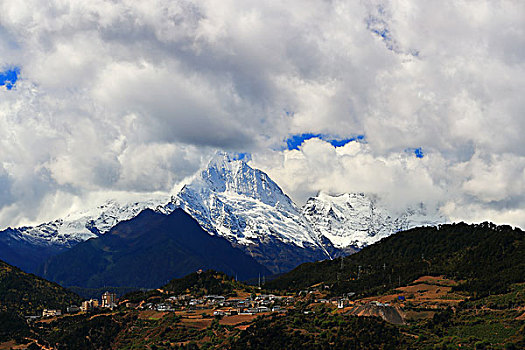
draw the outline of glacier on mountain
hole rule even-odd
[[[197,220],[203,228],[211,234],[223,237],[250,255],[276,273],[289,269],[302,262],[331,258],[329,249],[303,216],[300,209],[293,202],[268,175],[257,169],[253,169],[242,160],[236,159],[224,152],[214,157],[207,167],[191,183],[186,185],[172,200],[170,208],[180,207]],[[288,262],[282,251],[288,251]]]

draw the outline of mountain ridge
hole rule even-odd
[[[291,268],[300,262],[332,258],[329,251],[333,248],[328,246],[316,235],[295,204],[267,174],[260,170],[249,167],[244,161],[233,159],[227,154],[218,154],[200,174],[191,183],[186,185],[172,200],[173,207],[181,207],[196,219],[208,232],[224,237],[237,247],[242,249],[270,268],[275,274]]]
[[[234,246],[243,250],[275,273],[287,271],[304,262],[328,259],[353,252],[395,232],[422,224],[436,224],[446,220],[442,217],[417,209],[411,211],[417,215],[409,214],[407,209],[401,216],[392,215],[382,204],[376,195],[348,194],[333,196],[321,192],[315,197],[310,198],[302,208],[298,207],[265,172],[251,167],[244,161],[227,153],[219,152],[202,171],[173,196],[159,196],[142,201],[124,202],[110,200],[98,207],[70,214],[66,218],[34,227],[10,228],[0,232],[0,256],[29,272],[34,272],[42,262],[88,239],[102,236],[118,223],[133,217],[146,208],[166,215],[180,207],[190,214],[209,234],[224,237]],[[341,198],[346,199],[346,203],[339,203]],[[419,216],[424,219],[411,221]]]
[[[149,209],[143,210],[138,216],[118,224],[104,235],[81,243],[67,251],[53,257],[40,267],[39,274],[48,279],[68,287],[99,288],[106,286],[146,288],[155,288],[174,277],[180,277],[200,269],[215,269],[233,275],[237,274],[241,280],[255,277],[259,274],[264,275],[271,273],[251,257],[234,248],[224,238],[208,235],[189,214],[178,208],[167,216]]]

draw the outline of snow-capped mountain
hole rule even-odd
[[[321,192],[318,196],[310,198],[302,208],[302,212],[304,216],[319,235],[326,237],[336,248],[345,248],[352,246],[360,248],[374,243],[396,232],[419,226],[430,226],[447,222],[445,218],[434,212],[429,212],[423,204],[413,208],[403,208],[397,215],[381,204],[381,200],[378,196],[361,193],[348,193],[334,196]]]
[[[99,206],[90,209],[72,213],[61,219],[31,227],[8,228],[0,232],[0,259],[19,267],[28,272],[34,272],[48,258],[72,247],[79,243],[106,233],[119,222],[133,218],[146,208],[153,209],[168,202],[170,196],[159,196],[158,198],[141,201],[125,202],[114,200],[110,200]]]
[[[180,207],[198,220],[201,225],[212,234],[217,234],[242,245],[251,245],[255,239],[263,241],[274,237],[286,243],[291,243],[301,247],[314,246],[323,249],[308,223],[303,217],[300,210],[272,179],[260,170],[251,168],[241,160],[234,160],[227,153],[213,159],[205,170],[191,183],[185,186],[173,199],[175,206]]]
[[[169,196],[137,202],[127,203],[114,200],[109,200],[103,204],[94,208],[73,213],[68,215],[63,219],[59,219],[33,227],[23,227],[6,230],[11,238],[18,241],[24,241],[36,245],[44,246],[51,245],[70,247],[78,243],[105,233],[119,222],[133,218],[146,208],[155,209],[160,205],[164,205],[169,200]]]
[[[172,206],[167,208],[181,207],[198,221],[202,227],[211,234],[221,236],[227,239],[235,246],[239,247],[274,272],[280,272],[293,267],[299,262],[330,258],[330,248],[322,238],[318,236],[295,204],[268,175],[261,171],[250,167],[243,161],[224,153],[218,153],[193,182],[185,186],[172,200]],[[283,251],[288,252],[284,257]]]
[[[433,213],[428,213],[425,207],[403,209],[400,214],[394,214],[385,207],[377,196],[361,194],[346,194],[334,196],[323,193],[309,199],[303,208],[299,208],[266,173],[260,170],[252,168],[244,161],[229,154],[220,152],[212,159],[209,164],[174,196],[164,195],[131,202],[111,200],[95,208],[71,214],[64,218],[33,227],[9,228],[0,232],[0,258],[23,268],[28,255],[32,255],[32,263],[27,263],[26,270],[34,270],[41,260],[88,239],[103,235],[119,222],[133,218],[143,210],[148,208],[164,214],[169,214],[180,207],[193,217],[209,234],[224,237],[235,247],[239,248],[275,273],[286,271],[304,262],[332,258],[373,243],[395,232],[417,226],[444,223],[445,219]]]

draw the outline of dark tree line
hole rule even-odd
[[[304,289],[321,282],[331,287],[331,291],[335,294],[353,291],[359,293],[371,294],[381,292],[410,282],[423,275],[445,275],[452,278],[467,281],[458,288],[479,296],[506,292],[510,284],[525,281],[525,232],[509,226],[499,226],[486,222],[481,224],[471,225],[463,223],[417,228],[395,234],[350,256],[345,257],[342,267],[339,259],[301,265],[290,272],[268,283],[267,288],[295,290]]]

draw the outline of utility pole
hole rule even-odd
[[[358,268],[358,275],[357,279],[359,280],[360,279],[361,269],[361,265],[359,265]]]
[[[258,279],[258,285],[260,289],[261,286],[261,277],[259,272]]]
[[[344,262],[343,263],[344,259],[344,256],[341,256],[341,265],[340,269],[343,270],[343,266]]]

